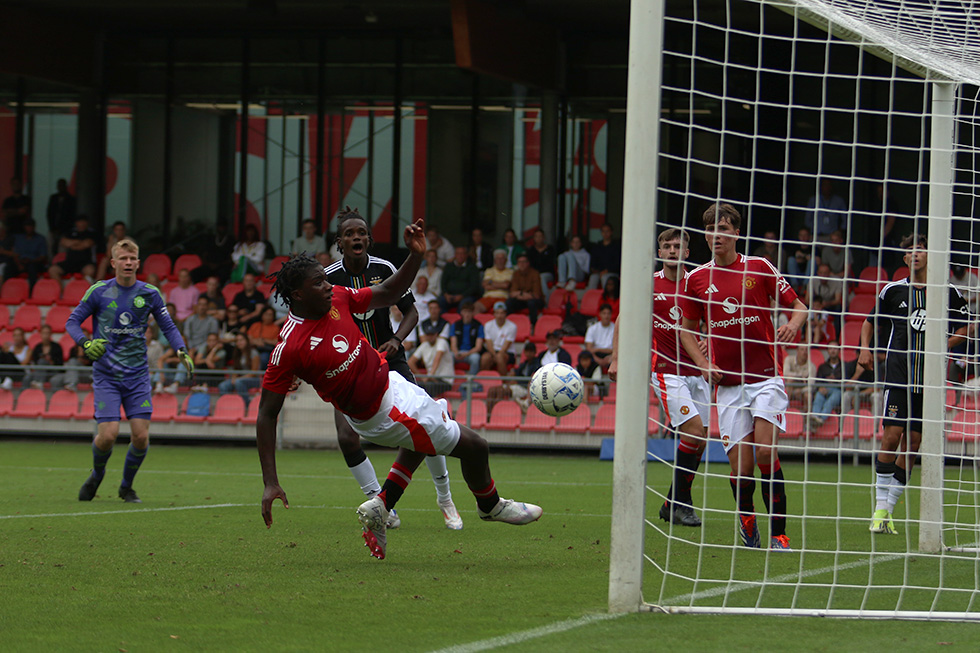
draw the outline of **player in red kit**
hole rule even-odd
[[[463,478],[476,497],[480,518],[522,525],[537,520],[543,512],[538,506],[501,499],[497,493],[488,465],[488,443],[470,429],[456,423],[449,415],[445,400],[435,401],[420,388],[389,369],[384,357],[370,346],[350,315],[393,305],[405,292],[414,278],[426,248],[422,219],[405,228],[404,238],[411,254],[398,270],[379,285],[358,289],[330,285],[321,264],[309,256],[293,256],[277,274],[274,290],[291,309],[265,372],[256,426],[258,449],[265,487],[261,512],[268,527],[272,524],[271,506],[277,497],[288,508],[287,498],[278,481],[275,459],[276,423],[285,398],[295,376],[311,385],[325,402],[331,402],[360,436],[379,445],[402,448],[381,492],[356,509],[371,555],[383,560],[386,553],[386,524],[389,513],[411,479],[411,474],[425,455],[442,454],[460,458]]]
[[[684,276],[682,263],[689,256],[688,235],[680,230],[671,228],[661,233],[658,239],[658,256],[664,267],[654,275],[653,298],[653,349],[651,382],[657,390],[669,424],[679,432],[680,437],[675,458],[674,478],[666,499],[660,510],[660,519],[680,525],[698,527],[701,523],[693,508],[691,488],[706,444],[711,400],[709,384],[683,347],[678,336],[682,318],[681,302]],[[619,349],[617,318],[609,376],[614,379],[617,372]]]
[[[778,431],[784,430],[788,399],[781,376],[781,365],[775,344],[792,342],[807,318],[807,310],[790,285],[765,258],[745,256],[735,251],[740,232],[741,216],[731,204],[717,203],[702,214],[706,240],[713,253],[713,260],[688,273],[685,283],[684,315],[681,336],[685,349],[709,381],[717,385],[716,399],[721,437],[732,468],[731,486],[738,507],[740,537],[747,547],[760,547],[760,537],[754,514],[754,465],[759,464],[762,480],[762,496],[771,520],[770,549],[789,549],[789,538],[785,535],[786,499],[783,477],[775,444]],[[792,315],[787,324],[775,330],[773,301],[779,306],[790,308]],[[703,320],[707,326],[708,354],[702,353],[694,336]]]

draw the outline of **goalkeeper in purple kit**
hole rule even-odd
[[[79,491],[79,501],[91,501],[104,477],[106,465],[119,432],[120,408],[124,408],[130,424],[131,437],[118,496],[128,503],[141,503],[133,488],[133,480],[147,453],[152,402],[145,334],[150,315],[154,317],[191,376],[194,370],[193,360],[187,352],[181,334],[165,309],[165,301],[157,287],[135,279],[140,263],[138,245],[128,237],[113,245],[110,262],[115,272],[115,279],[93,283],[67,321],[66,330],[93,363],[93,388],[98,429],[93,444],[93,470]],[[89,340],[80,326],[89,316],[93,316],[93,337]]]

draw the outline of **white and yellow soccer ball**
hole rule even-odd
[[[560,417],[568,414],[575,410],[581,403],[584,397],[584,383],[579,373],[572,367],[564,363],[557,362],[544,365],[535,372],[530,382],[529,387],[530,398],[534,404],[541,412],[551,416]]]

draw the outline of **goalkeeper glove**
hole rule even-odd
[[[93,361],[96,361],[104,355],[106,351],[107,339],[96,339],[92,340],[88,340],[83,343],[83,350],[86,357]]]
[[[194,363],[192,358],[184,348],[182,348],[177,351],[177,355],[187,371],[188,375],[193,379],[195,368]]]

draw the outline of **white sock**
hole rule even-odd
[[[889,513],[893,512],[895,507],[905,490],[906,486],[902,484],[896,479],[893,478],[891,486],[889,488],[887,509]]]
[[[380,493],[381,487],[376,475],[374,468],[369,458],[365,458],[360,464],[349,468],[364,494],[370,498],[375,496]]]
[[[427,456],[425,460],[433,480],[437,494],[437,500],[440,502],[446,502],[452,499],[448,470],[445,456],[440,455],[438,456]]]
[[[876,510],[884,509],[890,511],[889,500],[890,489],[892,484],[897,482],[892,474],[881,474],[876,474],[877,479],[875,491],[876,491]]]

